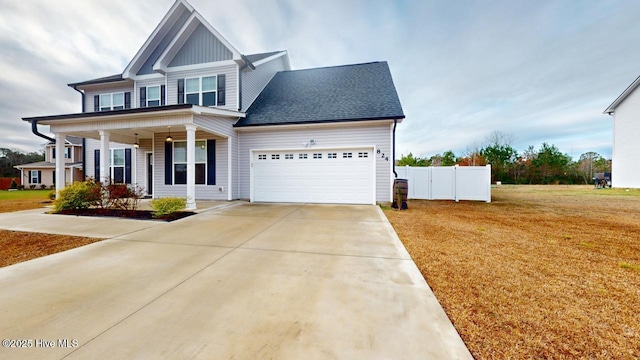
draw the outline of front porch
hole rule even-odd
[[[56,168],[64,169],[63,156],[65,136],[71,135],[88,139],[85,151],[85,175],[101,181],[114,181],[123,182],[143,188],[147,194],[155,198],[174,196],[187,198],[187,209],[197,209],[196,199],[217,200],[234,200],[235,183],[232,158],[233,145],[238,141],[232,125],[245,114],[226,110],[182,104],[138,109],[131,109],[89,113],[72,114],[24,119],[49,126],[56,139]],[[63,171],[56,171],[56,184],[66,184],[70,179],[66,178]],[[64,187],[58,186],[57,192]]]

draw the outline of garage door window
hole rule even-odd
[[[187,145],[186,141],[174,141],[174,174],[175,184],[187,184]],[[207,164],[207,143],[205,140],[195,141],[195,184],[206,184]]]
[[[299,159],[307,159],[307,154],[299,154]]]
[[[368,153],[366,152],[359,152],[359,153],[358,157],[361,158],[368,158]]]
[[[314,159],[322,159],[322,154],[320,153],[314,153],[313,156]]]
[[[290,160],[294,158],[293,154],[285,154],[285,159]]]
[[[350,152],[346,153],[343,153],[343,158],[352,158],[352,153]]]

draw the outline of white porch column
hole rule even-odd
[[[197,127],[194,125],[185,125],[186,130],[187,134],[187,203],[186,208],[189,210],[196,210],[195,191],[195,135]]]
[[[110,131],[100,130],[99,131],[101,143],[100,152],[100,179],[96,179],[96,181],[106,182],[105,183],[109,182],[110,176],[110,151],[109,147],[110,139]]]
[[[56,172],[55,179],[56,197],[59,197],[60,191],[66,186],[65,181],[65,160],[64,156],[65,144],[66,137],[65,134],[57,133],[56,132],[55,137],[56,144],[55,145],[55,166]]]

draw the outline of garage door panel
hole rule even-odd
[[[359,148],[345,150],[331,149],[327,150],[269,151],[253,152],[253,200],[261,202],[295,202],[330,203],[361,203],[368,204],[373,203],[373,186],[374,162],[372,149]]]

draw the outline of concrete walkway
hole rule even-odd
[[[0,214],[0,228],[104,237],[108,240],[0,269],[0,339],[28,340],[19,344],[28,348],[0,348],[1,359],[324,359],[472,359],[470,354],[379,208],[374,206],[352,206],[232,203],[171,223],[115,219],[87,218],[42,214],[42,210]]]

